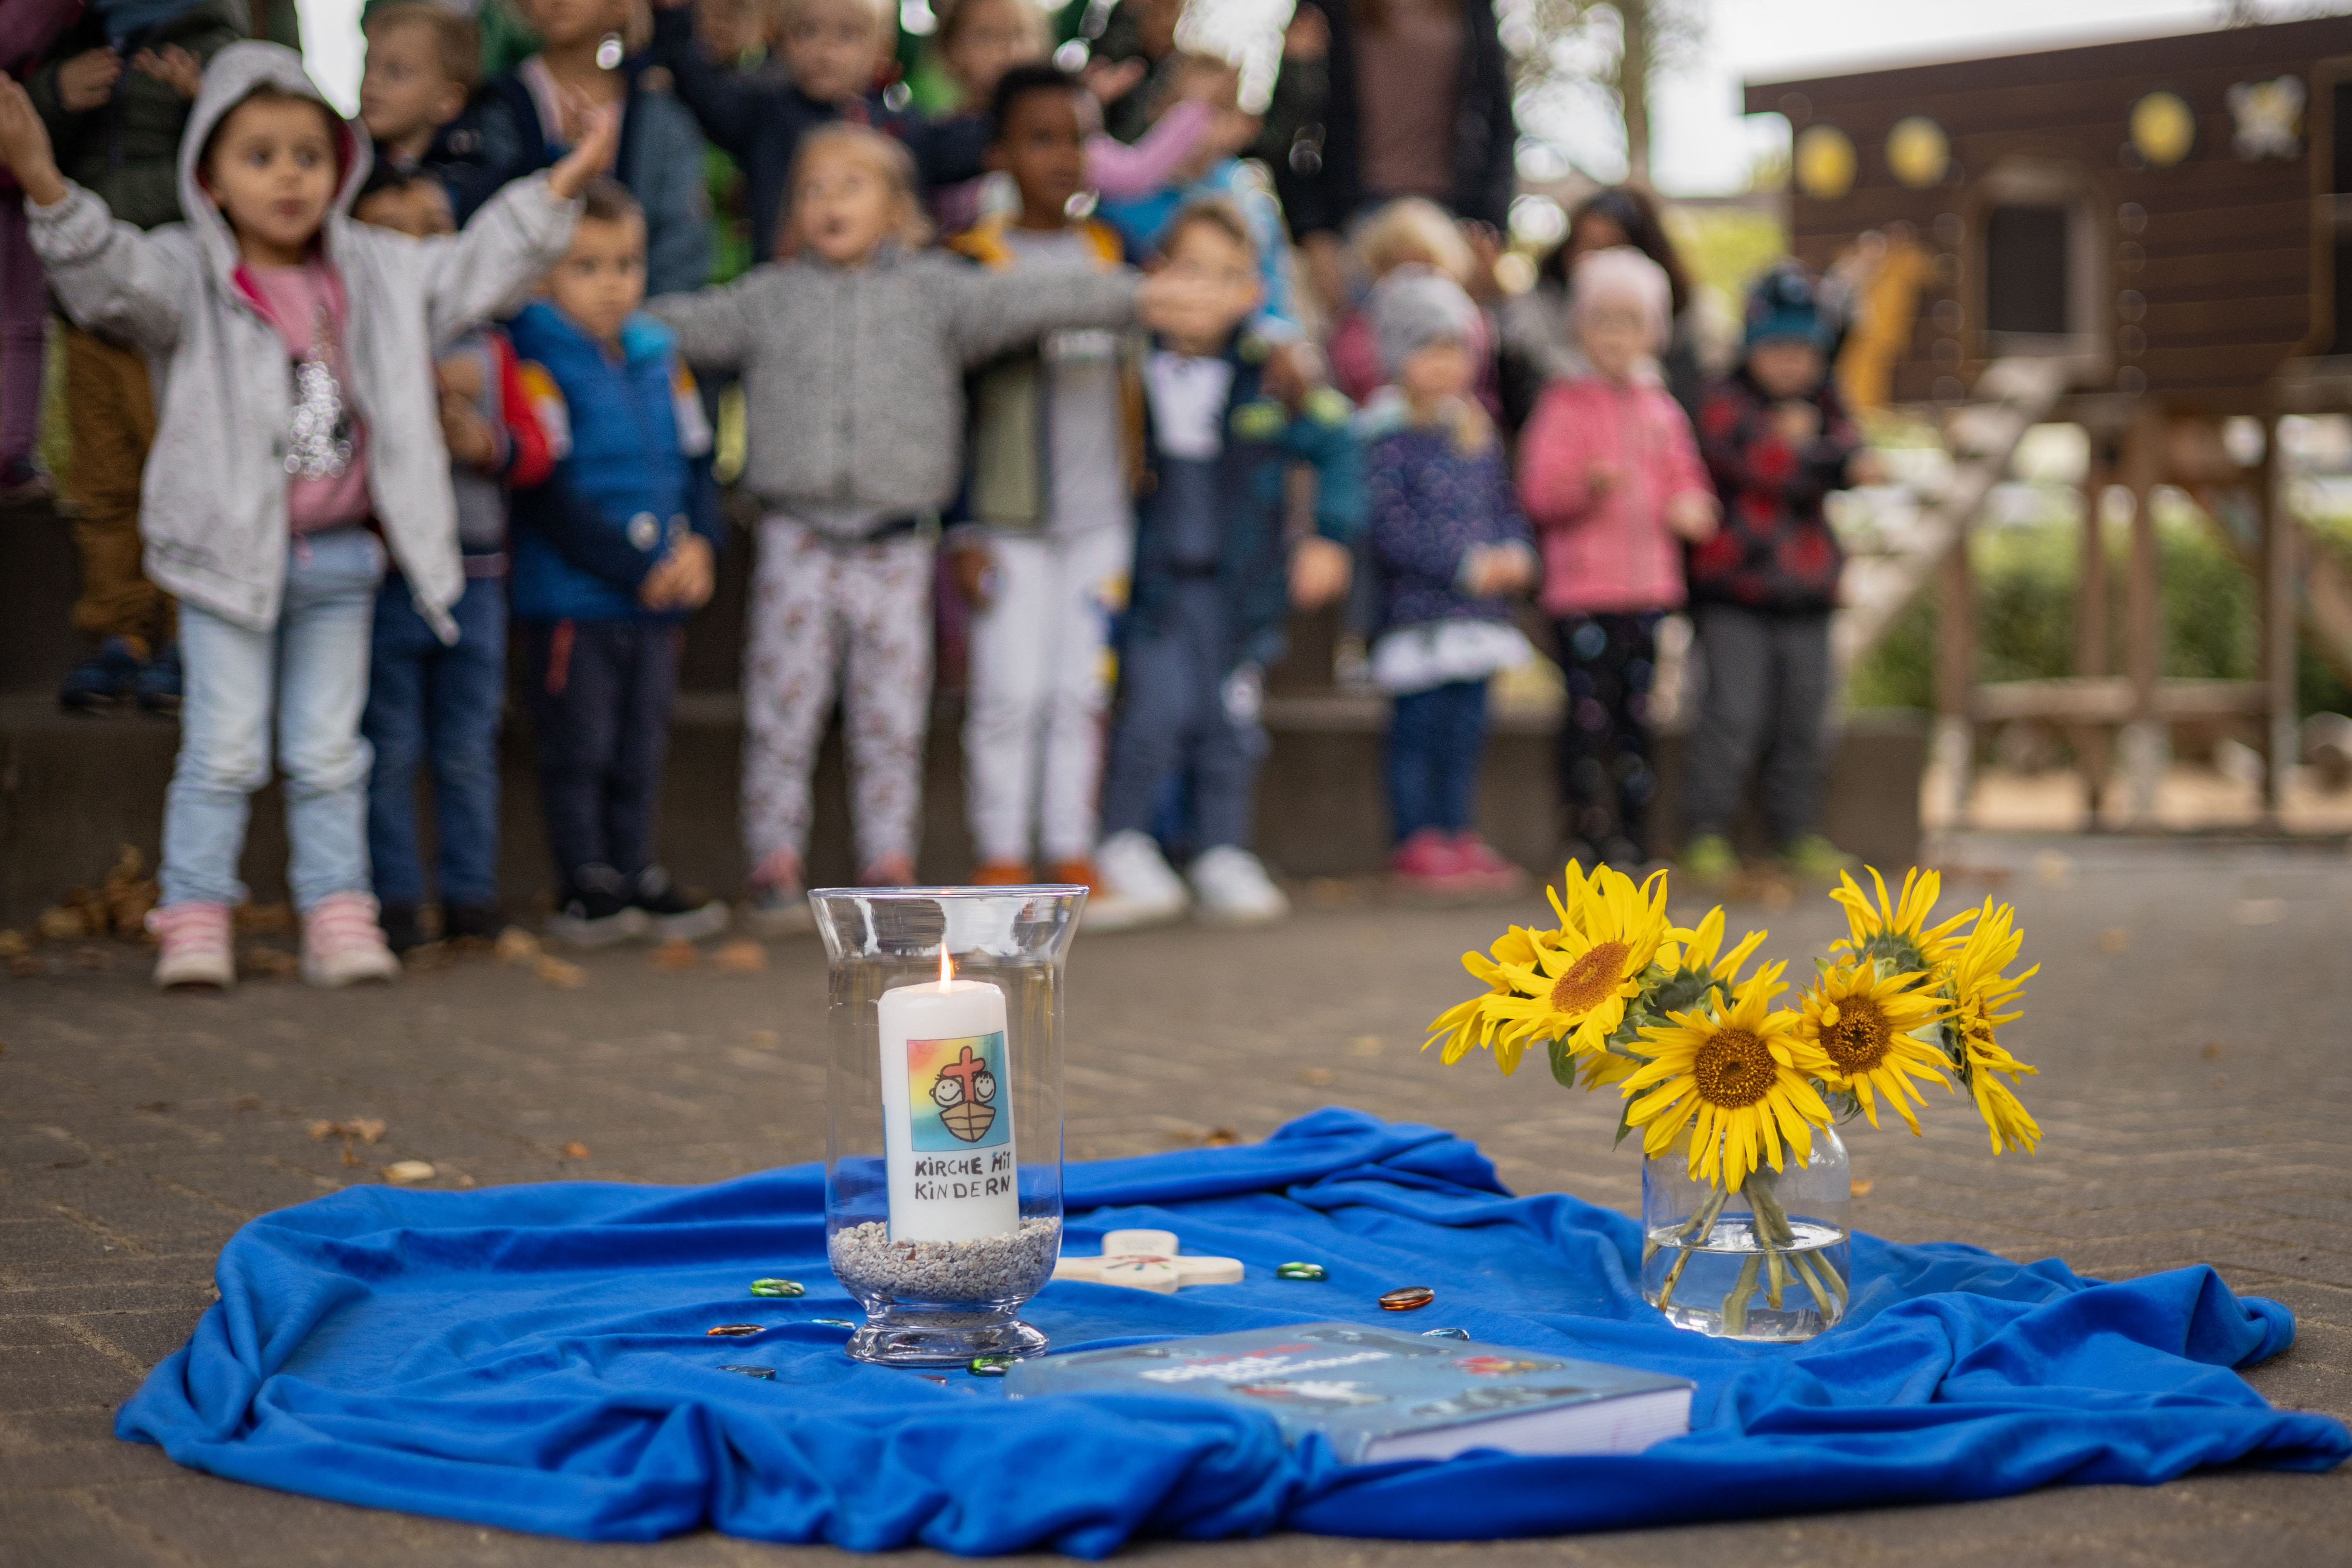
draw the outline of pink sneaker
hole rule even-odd
[[[1402,883],[1425,892],[1457,892],[1464,885],[1464,863],[1455,847],[1439,828],[1424,827],[1409,836],[1391,854],[1391,873]]]
[[[303,942],[301,968],[304,980],[314,986],[338,987],[363,981],[394,979],[401,973],[400,963],[388,948],[377,919],[378,904],[372,896],[353,890],[331,894],[302,913]]]
[[[1460,861],[1465,879],[1481,891],[1507,892],[1516,890],[1525,883],[1526,876],[1522,869],[1503,858],[1475,832],[1466,830],[1454,837],[1453,847]]]
[[[233,986],[236,980],[232,939],[232,918],[228,907],[223,903],[189,901],[154,909],[146,916],[146,929],[159,939],[160,952],[152,981],[160,988],[195,984],[224,989]]]

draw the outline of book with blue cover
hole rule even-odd
[[[1307,1430],[1321,1432],[1344,1463],[1365,1464],[1415,1458],[1444,1458],[1478,1447],[1536,1455],[1631,1454],[1686,1432],[1693,1385],[1686,1380],[1496,1345],[1338,1322],[1320,1322],[1052,1356],[1018,1363],[1008,1373],[1007,1395],[1023,1398],[1070,1392],[1186,1394],[1240,1405],[1272,1415],[1291,1442]]]

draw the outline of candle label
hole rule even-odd
[[[1005,1076],[1003,1032],[944,1039],[909,1039],[907,1044],[912,1149],[922,1153],[961,1152],[1009,1144],[1012,1138],[1011,1118],[1001,1100]],[[962,1177],[996,1174],[1008,1184],[1002,1189],[991,1182],[982,1191],[1010,1190],[1011,1157],[1002,1156],[1003,1171],[987,1171],[983,1161],[918,1161],[917,1176]]]

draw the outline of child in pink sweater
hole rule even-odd
[[[1575,265],[1569,326],[1589,370],[1549,387],[1522,435],[1520,488],[1524,509],[1540,541],[1544,569],[1539,605],[1554,620],[1568,693],[1557,750],[1566,853],[1586,864],[1609,863],[1631,873],[1650,859],[1644,834],[1646,809],[1656,790],[1647,730],[1658,621],[1684,603],[1683,542],[1707,538],[1717,527],[1717,503],[1686,419],[1664,385],[1654,359],[1670,334],[1669,282],[1656,264],[1634,249],[1622,247],[1590,254]]]

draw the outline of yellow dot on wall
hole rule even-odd
[[[1843,131],[1825,123],[1810,126],[1796,138],[1792,170],[1800,191],[1811,199],[1825,201],[1838,200],[1851,191],[1858,162],[1853,142]]]
[[[1933,120],[1924,116],[1908,116],[1895,122],[1887,134],[1885,152],[1889,168],[1902,184],[1912,188],[1927,188],[1943,181],[1950,164],[1950,145],[1945,130]]]
[[[2196,114],[2178,93],[2160,89],[2144,95],[2134,104],[2127,122],[2131,147],[2152,167],[2169,167],[2183,162],[2195,145],[2197,128]]]

